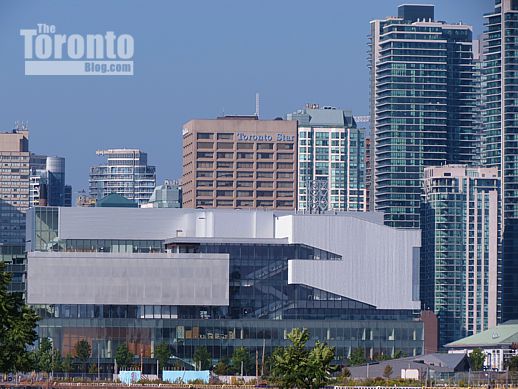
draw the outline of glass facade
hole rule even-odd
[[[498,199],[500,187],[497,169],[471,168],[450,165],[443,167],[425,169],[424,185],[425,189],[425,198],[422,207],[422,235],[421,296],[424,308],[434,310],[439,319],[439,340],[442,345],[496,326],[498,320],[501,316],[500,297],[498,287],[501,274],[499,235],[499,214]]]
[[[420,224],[420,208],[424,167],[456,163],[470,164],[477,148],[476,132],[473,125],[473,113],[476,95],[472,49],[472,32],[469,26],[458,24],[452,25],[427,19],[427,21],[416,21],[400,9],[401,17],[371,22],[371,119],[374,130],[374,149],[375,209],[384,212],[387,225],[406,228],[418,228]],[[415,6],[412,15],[422,7],[425,14],[429,14],[431,6]]]
[[[99,347],[100,355],[106,363],[111,362],[118,344],[126,341],[137,354],[142,352],[144,358],[152,358],[155,346],[163,341],[169,344],[175,357],[190,361],[196,348],[206,346],[215,360],[231,356],[235,347],[246,346],[251,352],[265,348],[267,354],[287,342],[286,335],[294,327],[304,327],[311,331],[312,341],[324,340],[337,348],[337,358],[347,357],[353,348],[362,347],[372,356],[379,354],[390,355],[399,350],[408,355],[420,355],[423,350],[423,326],[416,311],[408,310],[384,310],[368,304],[309,286],[288,283],[288,261],[292,259],[314,261],[341,261],[341,255],[302,244],[246,243],[218,243],[214,240],[186,241],[177,236],[172,244],[164,241],[61,239],[57,236],[58,226],[58,207],[35,208],[35,251],[151,252],[194,253],[206,254],[219,253],[229,254],[229,304],[224,306],[90,305],[68,305],[58,304],[34,305],[42,319],[39,324],[39,336],[50,336],[63,354],[70,353],[78,340],[87,339],[94,348]]]
[[[513,0],[496,0],[494,11],[486,15],[484,42],[485,49],[483,54],[482,87],[484,91],[484,104],[483,117],[484,125],[482,158],[486,166],[493,166],[499,169],[502,180],[502,195],[503,239],[503,320],[518,319],[518,313],[518,236],[518,81],[518,61],[516,55],[518,51],[518,3]]]

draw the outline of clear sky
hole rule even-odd
[[[103,1],[42,0],[38,1],[0,0],[0,130],[11,130],[16,120],[28,120],[30,130],[30,147],[33,152],[66,157],[67,179],[75,192],[88,186],[88,167],[102,160],[94,154],[97,149],[127,147],[141,148],[148,153],[149,163],[157,165],[159,179],[181,177],[181,126],[191,118],[212,118],[222,114],[252,114],[255,110],[255,92],[261,93],[261,118],[274,118],[303,107],[308,101],[352,110],[355,115],[369,114],[369,80],[367,62],[369,21],[397,14],[397,7],[405,0],[322,0],[318,1],[266,0]],[[35,28],[37,23],[55,24],[58,33],[103,34],[107,31],[130,34],[135,38],[134,77],[24,76],[23,40],[18,30]],[[493,0],[425,0],[435,5],[435,19],[472,24],[476,36],[483,31],[483,14],[493,9]]]

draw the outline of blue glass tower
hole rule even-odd
[[[484,94],[484,104],[483,117],[484,125],[482,158],[486,166],[498,167],[501,177],[502,229],[503,235],[502,248],[503,252],[502,289],[502,307],[503,321],[518,318],[518,56],[518,0],[496,0],[494,11],[485,15],[486,27],[484,42],[482,79]]]
[[[474,80],[471,27],[463,24],[450,24],[434,21],[434,7],[430,5],[405,5],[399,7],[398,16],[371,22],[371,121],[373,128],[373,139],[371,152],[374,175],[375,209],[384,212],[386,223],[391,226],[405,228],[419,228],[423,172],[425,167],[454,163],[471,164],[477,145],[476,132],[473,125],[476,92]]]

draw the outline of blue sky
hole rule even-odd
[[[17,119],[29,121],[31,151],[66,157],[68,182],[73,185],[74,192],[87,187],[89,166],[100,161],[94,151],[103,148],[138,147],[149,153],[149,163],[157,165],[159,179],[181,177],[181,126],[191,118],[212,118],[222,113],[245,114],[255,112],[255,92],[261,94],[261,118],[273,118],[301,108],[307,101],[354,110],[355,115],[368,114],[369,82],[367,63],[369,20],[397,14],[397,7],[404,0],[335,0],[309,1],[249,0],[133,1],[77,1],[61,0],[28,1],[2,0],[0,7],[0,130],[10,130]],[[135,75],[130,77],[24,76],[23,39],[19,35],[19,29],[35,28],[36,23],[55,24],[58,33],[102,34],[108,31],[131,34],[135,40]],[[435,4],[436,19],[471,24],[477,36],[483,30],[483,14],[493,9],[493,0],[437,0],[425,2]]]

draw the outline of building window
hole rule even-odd
[[[213,181],[197,180],[197,182],[196,182],[198,187],[212,187],[213,185]]]
[[[232,140],[233,138],[233,133],[218,133],[217,135],[217,139],[220,140]]]
[[[240,172],[237,172],[237,178],[253,178],[253,172],[249,171]]]
[[[253,191],[251,191],[237,190],[237,197],[253,197]]]
[[[231,142],[218,142],[217,144],[217,148],[220,149],[228,149],[232,150],[233,148],[233,143]]]
[[[294,143],[278,143],[277,146],[277,150],[293,150],[294,145],[292,144]]]
[[[220,187],[233,187],[233,185],[234,181],[217,181],[217,186]]]
[[[243,152],[238,152],[237,154],[237,158],[240,159],[253,159],[253,153]]]
[[[231,190],[217,190],[216,193],[217,197],[233,197],[234,192]]]
[[[218,152],[217,154],[217,158],[220,159],[233,159],[234,154],[230,152]]]
[[[232,169],[233,167],[233,162],[222,162],[218,161],[217,164],[217,168]]]
[[[213,143],[211,142],[198,142],[197,145],[197,149],[212,149],[213,147]]]
[[[258,143],[257,146],[257,150],[273,150],[273,143]]]
[[[273,197],[273,191],[266,191],[258,190],[257,193],[257,197]]]
[[[237,149],[240,150],[249,150],[253,149],[253,143],[238,143],[237,145]]]
[[[231,171],[217,171],[217,178],[233,178],[233,172]]]

